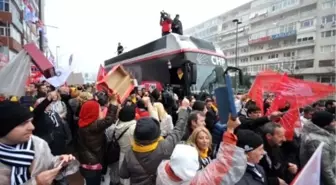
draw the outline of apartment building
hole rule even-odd
[[[24,21],[23,16],[23,0],[0,0],[0,68],[6,64],[22,49],[22,45],[31,42],[35,42],[38,46],[38,41],[39,35],[36,24]],[[29,7],[38,15],[40,10],[39,8],[39,4],[41,0],[27,0],[26,4],[29,3]]]
[[[331,83],[335,84],[335,71],[336,17],[336,0],[254,0],[185,31],[185,33],[214,42],[222,49],[227,58],[228,65],[235,66],[236,50],[236,33],[238,30],[238,43],[237,48],[238,62],[238,66],[251,76],[255,76],[259,72],[268,69],[285,72],[294,77],[326,83]],[[237,19],[242,22],[237,29],[233,19]]]

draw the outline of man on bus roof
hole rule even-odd
[[[161,15],[160,18],[160,24],[162,28],[162,36],[168,35],[171,31],[172,23],[172,21],[169,14],[163,11],[161,11],[160,14]]]
[[[175,34],[183,35],[183,30],[182,23],[179,19],[179,14],[176,14],[176,15],[173,21],[172,26],[172,33],[177,33]]]

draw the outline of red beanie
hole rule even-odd
[[[89,125],[95,121],[98,120],[100,111],[100,106],[98,102],[91,100],[86,102],[82,105],[79,116],[79,120],[78,124],[80,128],[85,127]]]

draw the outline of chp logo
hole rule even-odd
[[[203,65],[201,64],[206,65],[212,65],[226,67],[226,60],[224,58],[216,56],[204,54],[197,54],[196,61],[197,63]]]

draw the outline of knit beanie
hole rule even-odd
[[[194,110],[199,111],[203,111],[205,106],[205,102],[204,101],[196,100],[193,105],[192,108]]]
[[[263,144],[263,139],[259,135],[254,132],[250,130],[238,130],[237,134],[236,132],[237,139],[238,137],[237,146],[245,150],[246,154],[247,153],[254,150]]]
[[[126,105],[124,107],[120,109],[118,117],[119,120],[123,122],[127,122],[135,119],[135,108],[134,106]]]
[[[318,111],[320,112],[315,112],[312,116],[312,120],[311,118],[312,123],[313,123],[318,126],[322,128],[324,128],[326,126],[330,125],[330,124],[334,119],[333,115],[330,113],[326,111]]]
[[[100,112],[100,106],[98,102],[93,100],[91,100],[86,102],[82,105],[79,116],[79,120],[78,123],[80,128],[85,127],[89,125],[95,121],[98,120]]]
[[[12,130],[17,126],[23,123],[33,117],[31,113],[28,108],[26,108],[18,103],[6,100],[1,102],[0,103],[0,123],[1,127],[0,132],[0,138],[5,136]]]
[[[161,133],[160,129],[160,125],[159,121],[154,118],[150,117],[143,117],[145,118],[140,118],[137,122],[134,132],[134,139],[137,143],[142,144],[150,144],[154,142],[155,140],[159,138]]]
[[[199,156],[198,152],[195,147],[189,145],[181,144],[177,144],[174,149],[170,158],[170,165],[175,175],[182,179],[184,181],[188,181],[192,179],[196,174],[200,167],[199,160]]]

